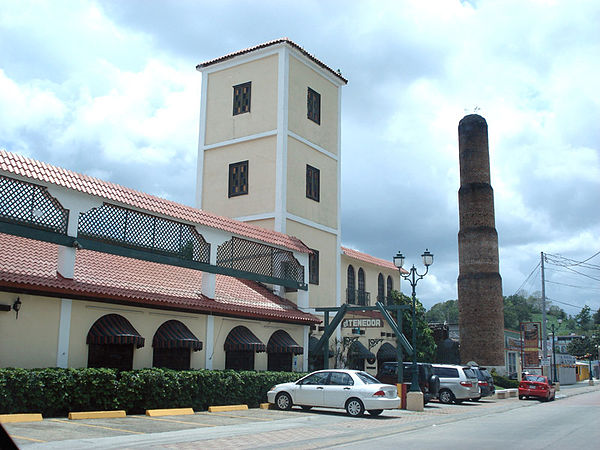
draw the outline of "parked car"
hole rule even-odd
[[[394,409],[400,407],[400,399],[397,394],[396,385],[384,384],[366,372],[354,370],[331,369],[316,371],[294,382],[279,384],[271,388],[267,394],[268,402],[276,405],[279,409],[288,410],[294,405],[298,405],[307,410],[313,407],[342,408],[351,416],[356,417],[361,416],[366,409],[370,415],[376,416],[380,414],[386,409]]]
[[[481,392],[477,376],[470,367],[458,365],[440,364],[433,364],[433,372],[439,377],[440,387],[438,396],[439,402],[447,404],[453,402],[459,404],[466,400],[478,401],[481,397]]]
[[[488,372],[486,368],[478,367],[471,367],[471,368],[479,380],[478,383],[481,393],[481,397],[492,396],[495,392],[495,388],[492,375]]]
[[[419,372],[419,384],[424,400],[424,404],[428,403],[432,399],[437,398],[440,384],[439,379],[433,372],[431,364],[427,363],[417,363]],[[397,384],[398,378],[397,372],[398,362],[384,362],[378,369],[376,377],[380,382],[388,384]],[[412,379],[412,362],[404,362],[403,379],[403,383],[411,383]]]
[[[519,399],[525,399],[530,397],[534,397],[544,401],[550,401],[555,399],[555,387],[554,383],[550,382],[546,376],[538,375],[525,375],[519,385],[518,391]]]

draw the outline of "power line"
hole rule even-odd
[[[546,280],[546,283],[548,283],[565,286],[568,287],[584,289],[589,290],[599,290],[600,292],[600,288],[598,288],[583,286],[572,285],[564,283],[557,282],[549,280]]]
[[[538,262],[537,264],[525,280],[521,285],[515,292],[515,294],[516,294],[521,291],[521,290],[529,280],[534,274],[540,266],[542,262]]]
[[[549,300],[553,302],[563,304],[569,306],[574,307],[580,310],[584,310],[582,309],[586,306],[590,307],[587,305],[586,305],[583,307],[579,306],[581,305],[576,305],[566,302],[553,299],[546,297]],[[590,313],[594,313],[598,311],[590,308]]]

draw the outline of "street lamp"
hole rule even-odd
[[[553,382],[555,383],[559,381],[557,372],[556,363],[555,341],[555,327],[553,322],[551,325],[552,338],[552,342],[553,364]],[[560,328],[561,322],[562,324],[562,319],[558,318],[558,325],[557,329]]]
[[[418,281],[422,279],[428,272],[429,266],[433,264],[433,255],[427,250],[421,255],[427,271],[420,275],[414,265],[405,276],[402,272],[402,266],[403,268],[405,258],[403,254],[399,252],[393,257],[394,264],[399,270],[401,277],[410,282],[412,289],[412,335],[413,361],[411,385],[409,391],[412,392],[420,392],[418,380],[417,354],[416,347],[417,336],[416,325],[416,288]]]

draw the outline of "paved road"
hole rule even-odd
[[[555,402],[521,401],[515,398],[500,400],[487,400],[459,405],[443,405],[432,401],[423,413],[397,410],[387,411],[380,417],[349,418],[343,411],[319,409],[307,412],[297,409],[290,411],[263,410],[257,409],[224,413],[199,412],[192,416],[153,418],[142,416],[130,416],[120,419],[70,421],[63,419],[47,419],[42,422],[6,424],[6,429],[21,448],[66,449],[76,448],[97,449],[150,448],[160,449],[231,448],[325,448],[344,445],[359,448],[372,447],[376,441],[379,448],[397,448],[400,441],[403,448],[439,448],[443,442],[448,449],[463,446],[467,436],[469,444],[479,443],[488,448],[503,448],[518,447],[537,448],[538,443],[551,447],[559,441],[563,448],[574,448],[571,444],[583,442],[581,436],[595,436],[597,443],[600,428],[597,414],[600,398],[600,386],[592,387],[582,384],[574,388],[561,390]]]

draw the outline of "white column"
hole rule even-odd
[[[214,316],[208,314],[206,324],[205,352],[205,368],[209,370],[213,369],[214,342]]]
[[[308,365],[309,343],[309,334],[310,326],[304,326],[303,333],[303,345],[304,349],[302,361],[303,361],[302,365],[302,369],[304,372],[308,371]]]
[[[57,351],[57,361],[56,363],[57,367],[68,368],[69,345],[71,316],[72,300],[68,299],[61,299],[61,305],[59,321],[59,327]]]

